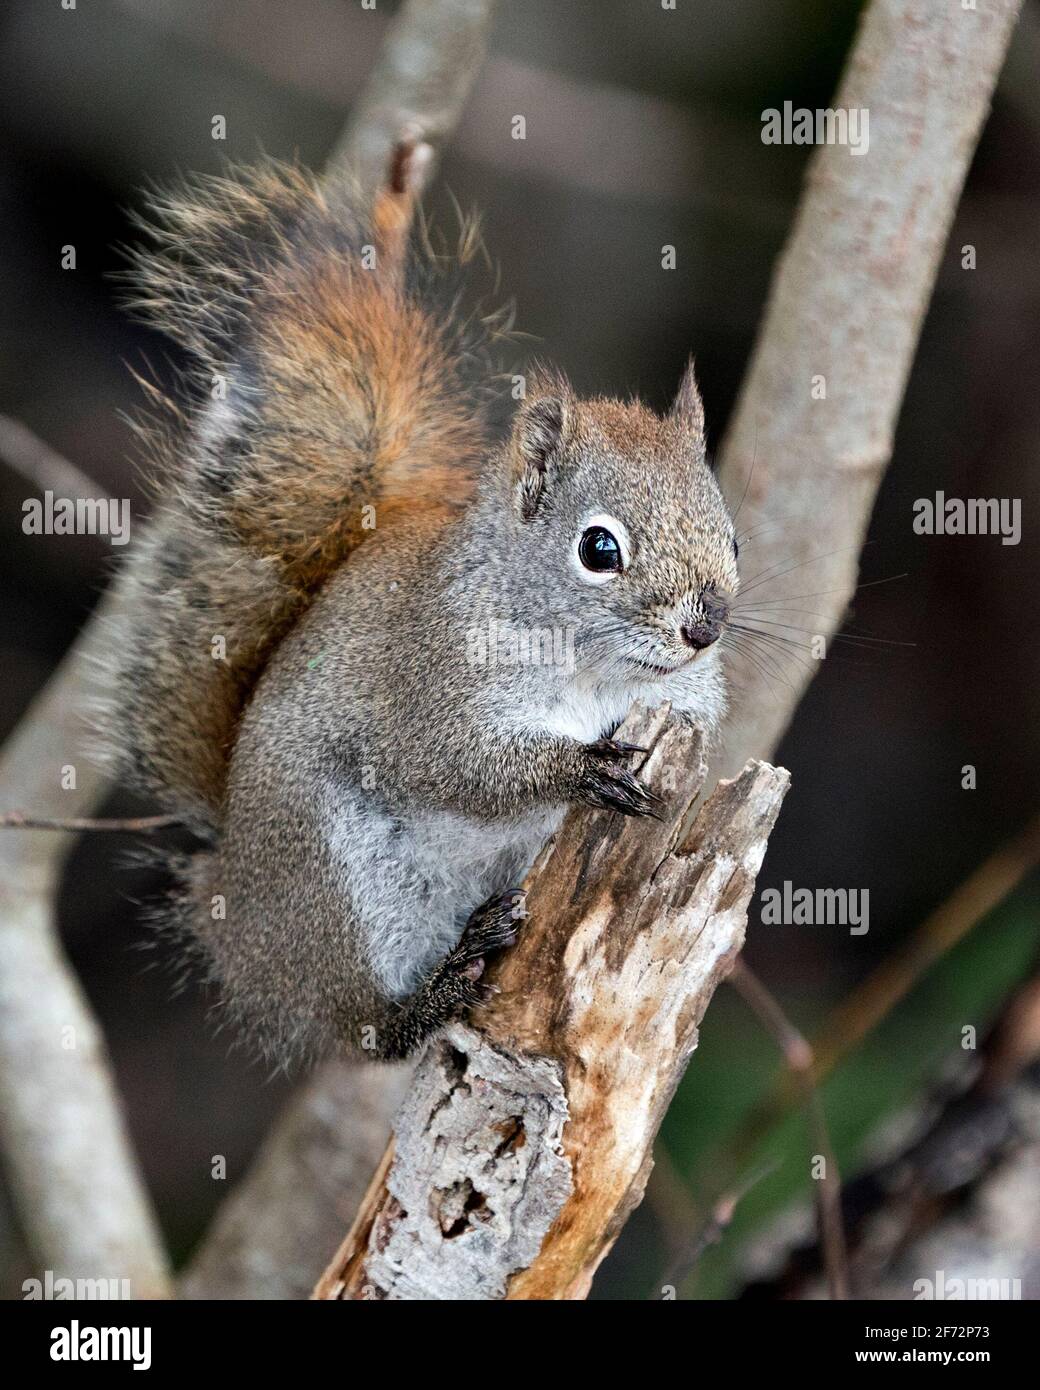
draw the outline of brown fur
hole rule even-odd
[[[480,1000],[484,960],[516,936],[514,886],[566,805],[576,801],[630,815],[655,815],[657,804],[609,737],[633,698],[669,698],[684,715],[713,724],[725,702],[717,655],[687,659],[691,632],[737,583],[732,524],[704,458],[703,419],[691,370],[666,420],[635,403],[577,400],[561,376],[536,372],[507,440],[489,449],[479,399],[465,378],[472,365],[487,390],[487,332],[473,334],[457,299],[437,310],[438,260],[423,233],[419,257],[404,255],[422,143],[402,139],[368,223],[348,193],[332,201],[306,174],[272,167],[196,183],[157,204],[156,250],[137,256],[138,303],[192,354],[194,401],[172,430],[152,430],[161,493],[155,516],[130,560],[114,742],[129,752],[137,779],[195,825],[209,843],[173,867],[181,884],[162,920],[194,942],[231,1015],[243,1020],[265,1053],[284,1060],[339,1046],[390,1057],[413,1050],[444,1021]],[[571,635],[571,660],[486,661],[501,629]],[[580,557],[585,530],[600,512],[631,548],[624,571],[602,584]],[[471,260],[477,242],[467,232],[458,260]]]
[[[457,313],[432,311],[407,287],[399,254],[400,215],[386,199],[377,204],[375,224],[367,227],[347,197],[333,206],[311,176],[282,166],[268,165],[195,182],[152,201],[154,249],[135,253],[136,305],[194,355],[197,404],[183,427],[148,429],[162,502],[132,561],[118,718],[119,744],[131,748],[135,778],[180,812],[212,822],[218,817],[238,717],[272,649],[376,521],[381,529],[413,513],[451,515],[471,494],[478,461],[486,445],[482,416],[460,366],[473,352]],[[225,378],[228,393],[208,437],[206,409],[216,377]],[[362,265],[366,245],[378,251],[375,269]],[[215,637],[226,642],[226,661],[212,656]],[[476,242],[467,231],[461,258],[471,258]],[[426,248],[425,273],[437,270],[436,257]]]

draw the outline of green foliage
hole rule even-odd
[[[687,1183],[700,1211],[707,1212],[720,1194],[737,1190],[750,1175],[769,1170],[741,1200],[733,1222],[718,1245],[707,1251],[679,1294],[685,1298],[733,1297],[741,1280],[739,1257],[744,1244],[793,1203],[811,1202],[809,1166],[812,1147],[803,1113],[796,1107],[747,1152],[732,1152],[732,1138],[757,1100],[769,1089],[779,1067],[776,1045],[732,990],[723,990],[705,1018],[700,1047],[669,1112],[661,1137],[668,1158]],[[831,1139],[845,1180],[864,1166],[879,1125],[919,1100],[944,1066],[970,1063],[961,1050],[961,1028],[973,1024],[980,1039],[1015,985],[1035,966],[1039,904],[1035,891],[1022,891],[984,921],[922,980],[882,1024],[836,1068],[822,1089]],[[800,1001],[784,1001],[795,1023],[810,1037],[827,1012]],[[661,1248],[658,1268],[632,1272],[644,1282],[632,1296],[645,1296],[669,1262]]]

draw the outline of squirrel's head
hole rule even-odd
[[[579,663],[617,680],[660,680],[709,655],[724,629],[738,584],[737,547],[731,518],[705,456],[703,408],[690,363],[670,412],[662,418],[641,404],[602,399],[578,400],[561,377],[540,374],[516,418],[506,453],[512,505],[542,575],[550,575],[555,613],[574,615]]]

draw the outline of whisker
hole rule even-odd
[[[770,694],[774,694],[771,677],[759,660],[757,653],[744,646],[735,635],[729,641],[722,639],[724,657],[731,651],[741,657],[766,687]]]
[[[738,654],[763,677],[768,689],[773,693],[769,680],[777,680],[791,690],[791,682],[772,654],[758,649],[735,633],[728,642],[728,648]]]
[[[807,594],[778,596],[774,599],[765,602],[778,604],[790,600],[807,599],[822,596],[827,596],[844,592],[843,588],[834,588],[830,590],[812,592]],[[850,593],[857,593],[862,589],[869,588],[909,577],[907,571],[901,574],[872,581],[865,581],[854,586]],[[741,597],[748,593],[749,589],[743,589],[739,592]]]
[[[757,456],[757,445],[758,429],[756,424],[752,458],[751,465],[740,502],[732,516],[732,521],[735,523],[747,497],[756,464]]]
[[[830,635],[829,640],[841,640],[869,645],[908,647],[917,647],[916,643],[872,636],[868,634],[852,632],[847,633],[839,630]],[[810,636],[825,636],[809,629],[755,616],[755,610],[734,610],[744,612],[750,612],[757,622],[762,623],[769,627],[785,629],[792,632],[804,633]]]
[[[843,553],[858,552],[859,546],[847,546],[837,548],[830,552],[815,556],[791,566],[777,574],[770,573],[780,564],[786,563],[781,561],[769,567],[764,571],[753,577],[750,584],[741,586],[741,593],[745,594],[752,591],[770,578],[779,579],[806,566]]]

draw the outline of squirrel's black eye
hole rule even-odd
[[[603,526],[591,526],[584,532],[579,543],[578,552],[582,565],[587,569],[594,572],[620,572],[622,568],[622,559],[620,546],[616,538]]]
[[[735,560],[739,558],[739,544],[735,536],[733,539],[733,551]]]

